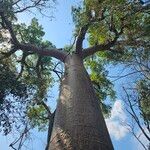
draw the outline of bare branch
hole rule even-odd
[[[17,0],[15,3],[14,1],[12,5],[15,5],[21,1],[22,0]]]
[[[23,141],[24,138],[28,133],[31,128],[28,128],[28,124],[27,122],[23,131],[19,137],[19,138],[14,141],[9,145],[12,149],[17,150],[21,150],[21,148],[23,145],[24,139]],[[19,142],[18,148],[17,149],[13,146],[18,143]]]
[[[125,88],[123,86],[123,89],[125,92],[127,96],[128,104],[129,102],[129,107],[131,111],[132,112],[128,111],[128,112],[133,118],[139,127],[146,138],[150,141],[150,137],[148,136],[143,128],[137,115],[136,112],[135,112],[130,100],[130,98]]]
[[[27,10],[27,9],[34,8],[39,5],[42,0],[38,0],[36,1],[35,1],[33,5],[30,5],[23,8],[21,9],[18,5],[19,9],[15,11],[13,12],[15,13],[20,13]],[[19,1],[16,3],[17,4]]]
[[[63,72],[61,71],[56,70],[57,66],[62,62],[60,62],[56,63],[56,64],[52,70],[55,74],[56,72],[56,74],[61,82],[61,76]]]
[[[62,74],[62,72],[58,71],[55,69],[53,69],[53,72],[56,73],[56,74],[58,77],[61,82],[61,76],[58,74]]]
[[[132,124],[133,125],[125,123],[125,125],[129,128],[127,128],[131,133],[137,140],[142,146],[145,150],[147,150],[147,148],[144,144],[140,139],[141,134],[137,135],[134,130],[135,126],[136,125]]]
[[[111,82],[114,82],[120,79],[134,74],[141,73],[141,71],[133,71],[135,72],[131,72],[127,74],[120,76],[107,76],[110,78],[117,78]]]
[[[137,135],[133,132],[132,133],[133,135],[142,146],[145,150],[147,150],[146,146],[144,144]]]

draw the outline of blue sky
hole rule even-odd
[[[56,7],[56,9],[54,12],[54,17],[55,17],[51,22],[49,18],[42,18],[44,17],[38,15],[32,17],[37,17],[42,25],[46,33],[44,38],[52,42],[58,48],[64,47],[65,45],[69,44],[73,41],[72,36],[74,27],[72,22],[71,15],[71,5],[76,3],[79,0],[59,0],[59,2]],[[125,121],[126,121],[128,116],[127,115],[123,110],[123,104],[118,95],[118,99],[115,103],[113,109],[111,113],[111,117],[106,121],[108,125],[109,130],[115,150],[142,150],[139,145],[136,141],[128,132],[125,128],[121,126],[119,121],[123,119]],[[33,137],[31,137],[31,141],[27,144],[28,148],[25,148],[22,150],[26,150],[29,148],[31,150],[41,150],[45,148],[46,140],[46,133],[39,133],[35,130],[31,133],[33,133]],[[0,150],[9,150],[8,146],[13,140],[14,135],[9,136],[5,137],[1,135],[0,136]],[[56,101],[58,92],[57,85],[55,87],[50,93],[52,93],[52,97],[49,102],[53,109],[56,105]],[[31,18],[31,14],[24,14],[18,17],[21,19],[18,21],[29,23]],[[115,87],[118,90],[120,86],[118,81]],[[116,73],[115,70],[112,70],[111,73]]]

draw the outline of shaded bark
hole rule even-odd
[[[83,62],[77,54],[73,54],[68,56],[65,61],[65,72],[64,77],[62,80],[59,99],[54,120],[53,129],[50,142],[49,150],[106,150],[113,150],[113,148],[107,129],[105,122],[103,117],[98,103],[98,99],[95,94],[89,76],[84,67]]]

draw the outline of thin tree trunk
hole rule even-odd
[[[82,59],[78,55],[74,54],[68,56],[65,61],[65,73],[61,83],[59,100],[58,103],[55,116],[52,134],[50,142],[49,150],[113,150],[113,148],[107,129],[106,125],[99,106],[97,97],[96,96],[88,74],[84,68]]]

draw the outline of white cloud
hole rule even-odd
[[[121,139],[121,138],[125,137],[128,132],[128,129],[120,123],[123,122],[125,122],[127,118],[125,112],[123,110],[123,105],[121,101],[122,100],[117,100],[114,104],[114,105],[111,111],[111,115],[110,118],[109,118],[105,120],[106,122],[106,124],[108,128],[108,130],[111,136],[112,136],[117,140]]]

